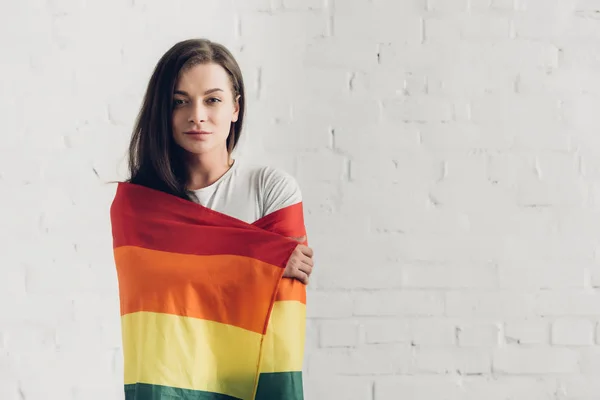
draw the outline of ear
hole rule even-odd
[[[240,107],[239,100],[241,97],[241,95],[239,95],[235,98],[234,111],[232,118],[232,122],[237,122],[239,115]]]

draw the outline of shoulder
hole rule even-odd
[[[248,170],[257,188],[263,211],[263,216],[283,208],[302,202],[302,194],[297,180],[289,173],[283,169],[271,166],[263,165],[248,166]]]

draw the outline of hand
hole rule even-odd
[[[294,250],[287,263],[283,276],[289,278],[296,279],[307,285],[313,269],[314,264],[312,259],[313,255],[313,250],[305,245],[300,244]]]

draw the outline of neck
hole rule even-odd
[[[228,152],[226,150],[223,152],[211,152],[200,155],[192,154],[188,155],[188,162],[187,162],[189,177],[188,190],[197,190],[208,186],[214,183],[228,171],[233,164],[233,160]]]

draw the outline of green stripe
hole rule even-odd
[[[186,389],[164,386],[140,383],[135,384],[129,384],[125,385],[125,400],[241,400],[239,398],[217,393]]]
[[[255,400],[303,400],[303,387],[302,372],[283,372],[279,373],[261,373],[259,379],[257,394]]]

